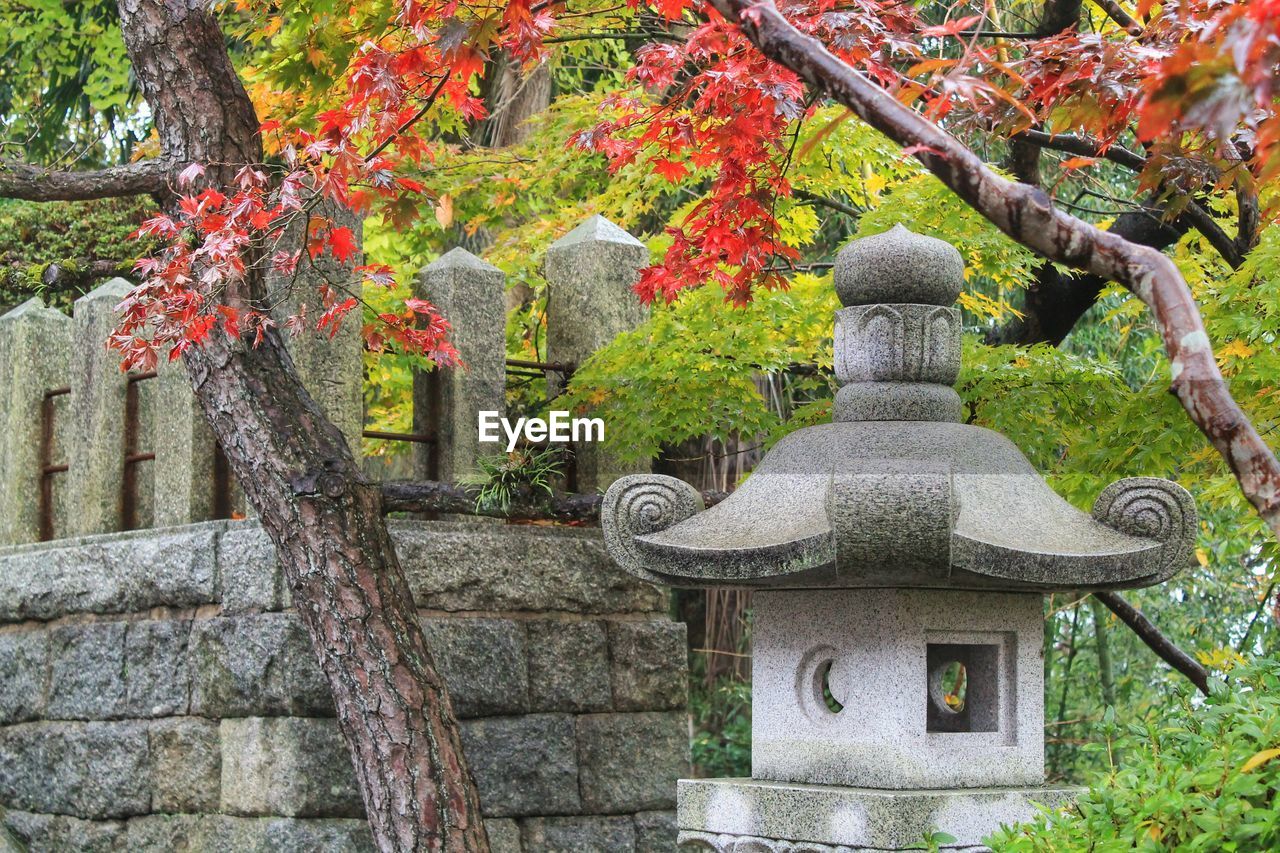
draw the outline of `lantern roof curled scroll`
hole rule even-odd
[[[1138,587],[1162,582],[1189,564],[1197,526],[1194,502],[1180,485],[1158,478],[1126,478],[1105,489],[1087,515],[1054,493],[1012,442],[993,431],[959,422],[960,400],[950,386],[959,371],[959,313],[949,306],[959,292],[964,269],[958,253],[948,244],[900,228],[853,243],[836,259],[836,288],[846,307],[837,313],[835,366],[840,387],[833,423],[800,429],[774,446],[742,486],[721,503],[704,512],[698,492],[677,478],[634,474],[616,481],[606,494],[601,520],[610,553],[621,566],[644,579],[676,586],[857,587],[921,587],[1041,591]]]

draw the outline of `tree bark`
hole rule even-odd
[[[908,148],[936,177],[1012,239],[1050,259],[1125,285],[1152,310],[1171,363],[1171,389],[1193,421],[1228,464],[1246,497],[1275,534],[1280,536],[1280,463],[1232,397],[1219,370],[1193,296],[1174,263],[1158,251],[1132,243],[1058,210],[1045,191],[1001,178],[965,145],[907,106],[827,50],[820,40],[799,32],[769,0],[711,0],[717,9],[768,57],[793,71],[815,91],[824,91],[895,142]]]
[[[375,842],[384,851],[435,850],[488,850],[477,792],[469,773],[451,703],[426,646],[411,595],[383,521],[380,490],[367,480],[339,430],[327,419],[301,383],[280,337],[272,331],[256,348],[220,338],[184,354],[193,389],[234,472],[276,548],[298,610],[334,696],[339,724],[349,747]],[[176,164],[203,163],[207,181],[225,186],[243,165],[260,163],[262,155],[256,114],[227,56],[221,32],[205,0],[118,0],[126,45],[143,94],[150,105],[166,161]],[[255,270],[236,299],[250,302],[264,292],[260,273]]]
[[[1068,274],[1053,264],[1045,264],[1037,270],[1036,279],[1026,290],[1020,318],[1016,317],[986,334],[986,342],[993,345],[1012,344],[1027,346],[1038,343],[1059,345],[1080,319],[1093,305],[1109,279],[1089,273]],[[1122,213],[1108,230],[1113,234],[1135,243],[1162,250],[1176,242],[1187,230],[1185,222],[1163,223],[1158,212],[1142,210]]]
[[[1100,591],[1093,594],[1125,623],[1154,651],[1173,668],[1188,678],[1205,695],[1209,695],[1208,672],[1198,661],[1171,641],[1140,611],[1127,602],[1121,595],[1113,591]]]
[[[0,161],[0,197],[37,201],[79,201],[133,195],[154,194],[164,192],[171,165],[163,160],[151,159],[100,170],[75,172],[50,170],[29,164]]]

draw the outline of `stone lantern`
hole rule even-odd
[[[624,476],[607,491],[601,520],[612,557],[627,570],[649,581],[682,587],[727,586],[753,587],[752,778],[679,782],[680,849],[722,851],[830,851],[916,848],[933,831],[949,834],[959,848],[973,848],[1000,825],[1032,817],[1036,803],[1054,806],[1074,791],[1043,786],[1043,597],[1050,591],[1138,588],[1163,582],[1188,564],[1197,525],[1191,496],[1174,482],[1152,478],[1124,479],[1105,489],[1087,516],[1054,493],[1008,438],[962,421],[962,402],[953,388],[962,358],[960,314],[952,305],[963,286],[963,260],[954,246],[898,228],[848,245],[837,258],[834,279],[843,308],[836,313],[834,366],[839,385],[832,423],[800,429],[776,444],[744,484],[721,504],[704,511],[698,492],[680,480],[654,475]]]

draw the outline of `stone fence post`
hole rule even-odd
[[[218,515],[215,475],[216,441],[192,389],[182,362],[161,363],[155,381],[153,450],[155,454],[154,469],[154,522],[157,527],[185,524],[212,519]]]
[[[547,305],[547,357],[550,362],[579,364],[619,334],[635,328],[644,320],[645,311],[632,289],[642,268],[649,264],[649,251],[639,240],[600,215],[594,215],[548,248],[544,272],[549,287]],[[595,443],[575,446],[579,492],[590,493],[607,488],[617,477],[640,470],[633,466],[624,466]],[[561,391],[561,382],[551,382],[550,394]]]
[[[44,454],[44,442],[55,437],[43,434],[45,392],[67,385],[73,321],[60,311],[44,307],[39,298],[33,298],[0,317],[0,394],[0,545],[29,543],[40,539]],[[49,400],[49,405],[65,409],[66,396]],[[67,491],[59,488],[58,497],[64,497]],[[65,435],[67,430],[60,427],[59,434]],[[55,523],[54,532],[62,532]]]
[[[77,300],[73,306],[73,346],[71,360],[71,435],[67,484],[71,500],[70,535],[82,535],[118,531],[122,524],[121,499],[124,472],[125,438],[124,417],[128,380],[120,368],[119,354],[106,348],[106,341],[117,323],[114,308],[133,287],[123,278],[114,278]]]
[[[478,413],[486,409],[505,414],[505,274],[463,248],[454,248],[420,271],[416,294],[434,304],[452,325],[450,336],[465,365],[414,374],[414,433],[424,433],[434,424],[435,436],[436,471],[429,470],[427,445],[417,444],[415,469],[422,476],[456,483],[477,470],[477,457],[501,451],[497,445],[482,446],[478,440]]]
[[[327,282],[359,294],[361,283],[353,268],[364,263],[362,251],[357,251],[348,262],[340,262],[327,253],[311,261],[306,259],[303,223],[288,228],[279,245],[288,252],[302,247],[304,252],[296,275],[291,282],[278,275],[269,276],[268,286],[273,293],[288,286],[288,296],[275,312],[279,321],[296,312],[304,301],[308,308],[308,327],[305,332],[288,340],[287,347],[304,385],[325,413],[343,432],[354,455],[359,459],[364,425],[363,374],[363,345],[359,307],[345,319],[339,332],[333,337],[314,329],[319,317],[317,287]],[[317,215],[329,217],[336,225],[350,228],[357,246],[362,246],[362,220],[352,211],[327,201],[317,207]]]

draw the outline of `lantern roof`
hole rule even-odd
[[[605,497],[601,519],[610,553],[621,566],[647,580],[678,586],[746,585],[780,588],[839,587],[920,587],[1040,591],[1138,587],[1163,582],[1189,563],[1197,525],[1194,503],[1186,490],[1169,480],[1142,477],[1120,480],[1103,491],[1087,515],[1056,495],[1012,442],[992,430],[961,423],[961,400],[952,387],[960,368],[960,314],[952,305],[963,283],[963,260],[952,245],[899,227],[852,243],[837,256],[834,285],[844,307],[836,314],[834,367],[839,385],[832,423],[800,429],[777,443],[741,487],[721,503],[704,511],[699,493],[683,481],[658,475],[631,475],[614,482]]]

